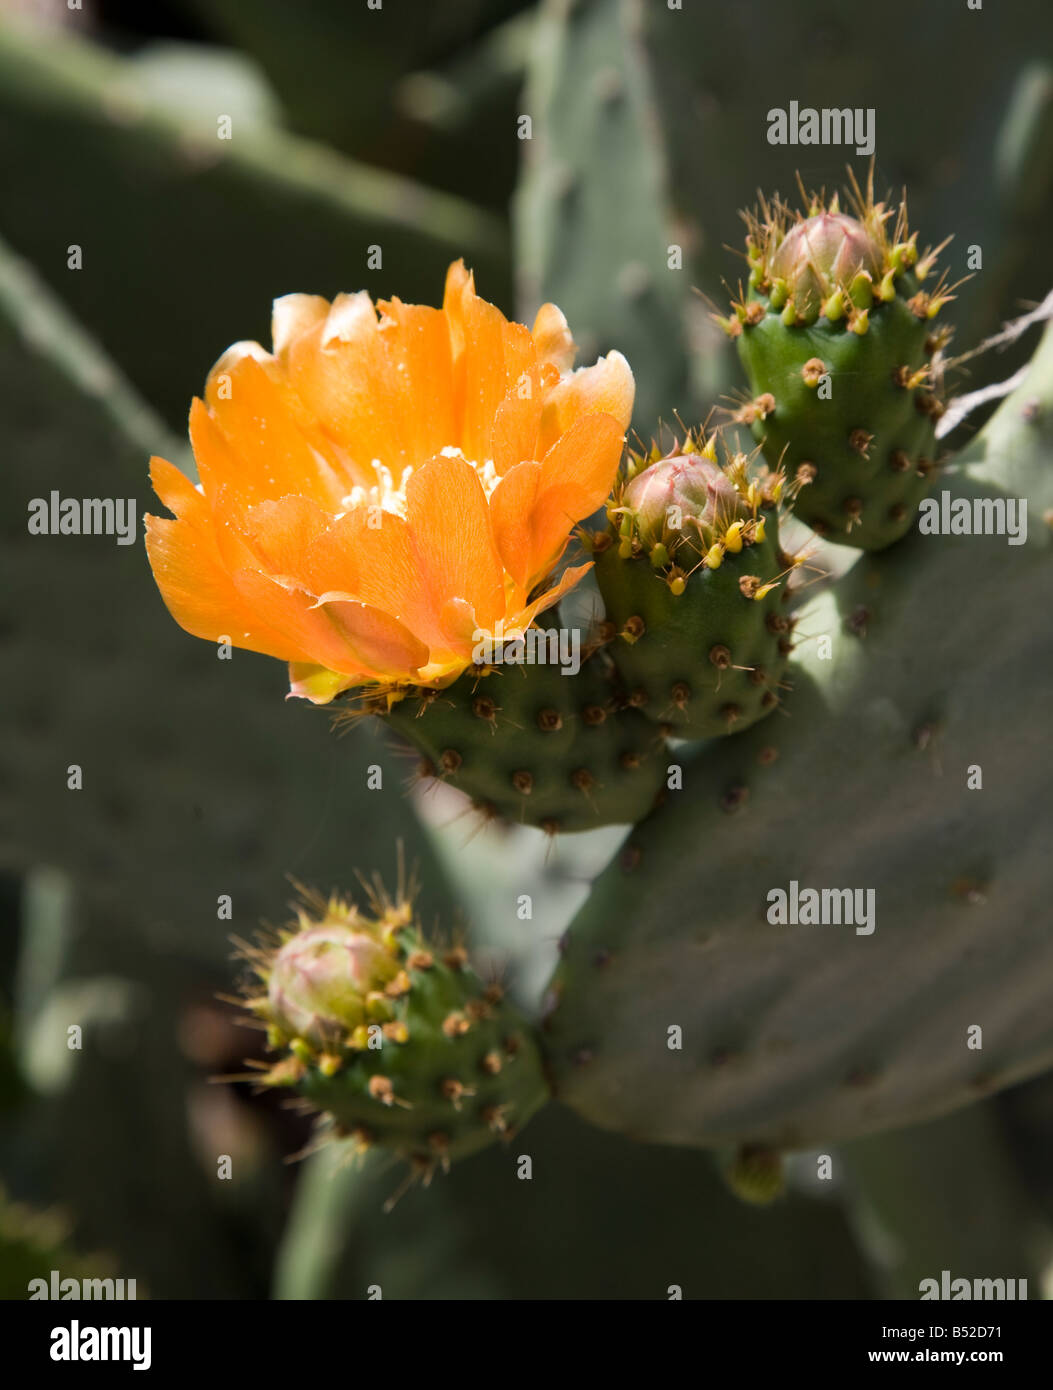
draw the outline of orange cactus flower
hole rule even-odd
[[[472,276],[460,261],[449,267],[442,309],[381,300],[377,310],[366,292],[326,299],[297,293],[274,302],[271,354],[255,343],[237,343],[212,367],[203,400],[193,400],[189,434],[201,480],[197,487],[163,458],[152,459],[153,488],[177,519],[147,517],[147,550],[168,611],[187,632],[289,661],[291,693],[323,704],[350,686],[444,686],[466,670],[480,635],[518,636],[586,572],[588,564],[567,569],[556,584],[545,587],[575,525],[605,501],[615,478],[635,387],[629,365],[618,352],[573,371],[574,346],[564,315],[552,304],[543,305],[531,330],[505,319],[497,308],[476,295]]]

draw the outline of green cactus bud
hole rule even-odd
[[[546,1100],[547,1088],[529,1026],[494,984],[487,985],[474,973],[462,946],[440,948],[425,941],[406,895],[394,901],[378,894],[367,916],[343,898],[311,899],[298,911],[298,922],[270,945],[247,949],[256,980],[246,991],[245,1005],[267,1028],[268,1046],[281,1055],[252,1080],[289,1089],[322,1115],[325,1132],[362,1150],[376,1143],[410,1159],[421,1176],[520,1128]]]
[[[942,280],[930,294],[919,288],[940,247],[919,259],[914,236],[907,233],[905,206],[900,206],[890,229],[893,210],[873,200],[872,175],[865,194],[852,182],[853,216],[841,212],[836,196],[825,205],[819,196],[807,200],[807,217],[776,200],[749,216],[748,257],[760,271],[745,301],[734,306],[739,326],[735,342],[753,392],[772,399],[772,411],[747,420],[770,462],[782,462],[793,482],[790,497],[796,515],[830,540],[865,549],[881,549],[907,532],[933,479],[936,450],[935,421],[942,412],[935,359],[944,339],[931,333],[929,321],[953,295]]]
[[[783,489],[782,474],[763,469],[753,476],[745,455],[732,455],[720,466],[713,444],[689,435],[683,446],[662,459],[648,455],[646,462],[616,494],[607,511],[612,526],[606,546],[596,548],[596,576],[604,602],[611,643],[608,649],[629,700],[648,718],[679,738],[712,737],[744,728],[775,709],[791,646],[792,621],[785,613],[787,571],[798,561],[779,552],[778,505]],[[767,404],[755,401],[751,408],[762,414]],[[623,535],[626,518],[631,522],[629,537]]]

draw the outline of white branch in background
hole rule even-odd
[[[1027,370],[1026,365],[1006,381],[989,385],[976,391],[954,398],[948,405],[936,428],[936,437],[943,438],[976,409],[987,402],[1000,399],[1009,394],[1023,381]],[[1053,290],[1034,310],[1017,319],[1007,322],[1000,331],[968,352],[944,364],[944,367],[956,366],[994,348],[1003,350],[1022,336],[1025,331],[1033,325],[1053,318]]]
[[[990,401],[1000,399],[1009,394],[1024,380],[1028,372],[1029,364],[1025,364],[1008,380],[998,383],[994,383],[970,393],[954,398],[948,405],[936,428],[936,438],[942,438],[950,432],[978,407]]]

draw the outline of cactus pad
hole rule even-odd
[[[423,691],[394,705],[383,721],[423,752],[422,775],[441,779],[468,794],[483,814],[537,827],[552,834],[634,822],[650,811],[665,773],[662,735],[638,711],[628,708],[614,685],[610,666],[601,652],[585,661],[577,675],[565,677],[558,666],[540,664],[491,668],[487,675],[469,673],[441,692]]]

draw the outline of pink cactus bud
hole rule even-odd
[[[860,270],[880,279],[882,259],[880,246],[860,222],[841,213],[823,212],[798,223],[790,230],[774,252],[771,263],[772,274],[786,281],[791,290],[798,313],[807,316],[816,311],[834,287],[850,284]]]
[[[740,512],[742,503],[735,486],[716,463],[698,454],[683,454],[661,459],[636,475],[626,487],[621,502],[633,518],[640,543],[646,548],[676,540],[678,535],[708,530],[717,521],[729,522]]]
[[[288,1037],[300,1038],[319,1049],[335,1042],[366,1020],[365,996],[371,991],[380,990],[399,973],[398,962],[381,942],[367,932],[341,923],[324,923],[299,932],[282,946],[275,958],[268,985],[269,1018]]]

